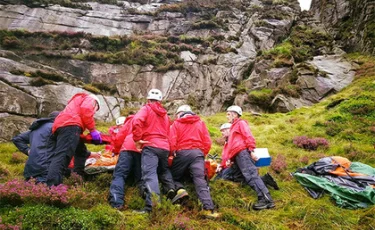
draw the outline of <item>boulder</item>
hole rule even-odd
[[[32,122],[36,119],[34,118],[26,117],[22,116],[14,115],[7,113],[0,113],[0,143],[3,143],[8,142],[15,136],[23,132],[27,131]]]
[[[37,102],[36,98],[16,88],[9,85],[2,81],[0,81],[0,111],[9,113],[27,116],[37,116]]]
[[[280,112],[284,113],[289,112],[297,108],[299,108],[305,106],[312,105],[312,103],[303,99],[297,98],[289,97],[282,95],[276,95],[274,99],[272,100],[271,105],[271,111],[274,112]]]
[[[339,91],[348,85],[353,81],[355,74],[354,68],[351,63],[345,60],[342,56],[336,55],[330,55],[326,56],[318,56],[313,58],[313,60],[308,62],[310,64],[316,69],[318,70],[318,75],[313,75],[309,72],[302,73],[298,78],[297,83],[300,87],[302,91],[302,98],[315,103],[319,101],[323,98],[331,94]]]
[[[33,96],[35,96],[40,104],[38,114],[40,117],[47,116],[51,112],[56,110],[60,110],[64,109],[69,100],[77,93],[82,92],[90,93],[89,92],[80,88],[72,86],[68,84],[59,84],[57,85],[47,85],[40,87],[34,87],[30,86],[25,88],[31,92]],[[101,106],[99,111],[95,115],[95,119],[106,121],[111,121],[115,119],[120,116],[120,111],[124,106],[124,100],[120,99],[110,96],[105,96],[97,95],[101,102]]]

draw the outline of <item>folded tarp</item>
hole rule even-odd
[[[326,157],[304,168],[299,169],[294,175],[295,179],[309,192],[312,197],[319,198],[323,191],[329,193],[339,207],[352,209],[365,208],[371,205],[375,204],[375,190],[373,186],[375,183],[375,169],[365,164],[357,162],[351,162],[344,158],[341,158],[339,162],[336,158]],[[343,163],[342,159],[344,159],[345,163]]]

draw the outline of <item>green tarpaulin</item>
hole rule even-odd
[[[328,192],[335,201],[338,206],[345,208],[354,209],[361,208],[365,208],[371,205],[375,204],[375,190],[370,186],[368,186],[361,191],[347,187],[339,185],[331,181],[323,176],[315,176],[307,174],[299,173],[295,173],[294,176],[297,180],[302,186],[316,190],[323,190],[326,192]],[[357,162],[352,162],[350,169],[354,172],[363,173],[363,174],[375,176],[375,169],[365,164]]]

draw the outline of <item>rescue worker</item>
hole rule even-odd
[[[171,155],[175,155],[171,168],[171,172],[174,180],[177,193],[175,197],[172,201],[173,204],[178,200],[189,197],[182,183],[185,173],[189,172],[195,186],[195,189],[199,199],[203,205],[203,210],[202,215],[208,218],[215,218],[220,217],[218,213],[214,211],[214,205],[212,200],[207,182],[205,178],[205,157],[208,153],[212,144],[207,127],[200,117],[193,113],[189,105],[182,105],[177,110],[176,114],[178,118],[174,122],[171,126],[170,131],[170,137]]]
[[[221,163],[218,167],[216,172],[218,173],[215,179],[220,179],[229,180],[234,182],[238,182],[245,183],[246,185],[246,180],[239,169],[238,169],[237,165],[233,165],[233,164],[228,158],[228,147],[227,142],[230,132],[231,123],[224,123],[220,128],[222,135],[225,139],[225,142],[222,153],[222,159]],[[276,182],[273,178],[268,172],[264,176],[260,176],[265,185],[270,187],[276,190],[280,190]],[[252,155],[252,157],[253,161],[254,161],[258,160]],[[259,174],[259,169],[258,172]]]
[[[51,158],[51,162],[48,170],[47,181],[47,186],[58,185],[62,183],[64,170],[68,167],[69,163],[74,154],[74,163],[75,167],[74,171],[81,175],[84,173],[84,165],[87,158],[90,154],[83,142],[80,139],[80,134],[87,129],[89,130],[92,137],[93,142],[99,144],[102,142],[100,132],[95,129],[94,115],[100,107],[100,100],[96,95],[84,93],[76,93],[69,101],[65,108],[56,118],[52,127],[52,131],[56,139],[56,148]]]
[[[238,106],[233,105],[228,108],[226,117],[231,125],[230,131],[227,144],[227,152],[226,158],[232,162],[235,167],[234,168],[242,174],[247,184],[256,191],[258,197],[258,201],[253,204],[252,208],[255,210],[260,210],[265,209],[274,208],[275,206],[274,202],[267,188],[262,180],[258,174],[257,168],[254,164],[251,157],[251,152],[256,148],[255,140],[248,125],[247,121],[240,118],[242,115],[242,109]]]
[[[144,210],[140,210],[143,213],[152,211],[152,194],[155,194],[158,198],[160,195],[158,173],[164,189],[167,193],[167,198],[172,199],[175,195],[173,179],[168,167],[168,158],[170,149],[168,136],[169,136],[170,121],[166,109],[161,105],[162,97],[162,92],[157,89],[151,89],[148,93],[147,98],[147,102],[133,118],[132,127],[133,140],[135,141],[137,149],[141,150],[142,180],[144,184],[146,192],[146,204]]]
[[[52,126],[55,119],[59,113],[58,111],[53,111],[55,112],[50,113],[48,117],[39,119],[33,122],[29,129],[29,130],[14,137],[12,140],[15,145],[20,151],[28,156],[23,173],[26,180],[28,180],[31,178],[35,178],[37,183],[45,183],[47,177],[49,162],[49,155],[53,152],[55,147],[55,143],[52,132]]]
[[[221,134],[225,141],[222,152],[221,161],[221,162],[217,169],[217,174],[215,178],[216,179],[221,179],[230,180],[235,182],[239,182],[236,180],[234,180],[233,173],[233,169],[231,168],[232,164],[230,160],[229,158],[228,160],[228,140],[230,132],[231,123],[225,123],[221,125],[220,130]],[[240,177],[241,176],[243,174],[239,173]]]
[[[111,126],[109,129],[109,134],[111,138],[111,143],[105,147],[108,149],[111,151],[112,151],[113,155],[117,155],[120,153],[120,149],[124,140],[124,138],[118,138],[118,135],[125,122],[126,118],[127,117],[121,116],[116,119],[116,126]],[[116,143],[117,142],[119,143]]]
[[[117,136],[124,140],[120,151],[120,155],[113,174],[113,178],[110,186],[109,197],[109,202],[111,206],[119,210],[124,210],[124,201],[125,183],[130,173],[133,172],[134,174],[134,181],[141,191],[142,194],[141,171],[141,155],[140,151],[136,148],[131,131],[132,131],[132,120],[135,115],[129,115],[126,119],[124,124],[120,130]],[[121,136],[125,136],[125,139],[121,138]]]

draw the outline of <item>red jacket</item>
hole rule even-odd
[[[134,116],[135,115],[129,115],[126,119],[124,123],[121,127],[112,143],[115,150],[116,151],[121,152],[119,151],[124,149],[122,147],[125,139],[131,132],[132,128],[131,123],[132,125],[132,120]]]
[[[199,116],[195,115],[188,115],[178,119],[176,119],[173,123],[170,129],[170,138],[171,154],[178,150],[196,149],[200,149],[206,156],[210,149],[212,144],[208,130],[204,122],[200,118]]]
[[[227,141],[226,141],[223,148],[221,158],[221,164],[220,164],[223,169],[226,168],[227,168],[226,162],[227,162],[228,159],[229,161],[228,152],[228,145]]]
[[[167,150],[169,151],[170,149],[168,136],[169,136],[170,123],[169,118],[166,111],[159,102],[155,102],[151,103],[148,103],[140,109],[134,117],[132,122],[133,126],[132,128],[133,138],[135,142],[141,140],[148,141],[151,142],[142,146],[149,146]]]
[[[119,154],[122,143],[115,143],[118,142],[118,136],[119,132],[123,125],[119,125],[121,126],[113,126],[109,128],[109,134],[111,138],[111,140],[110,144],[112,147],[112,152],[115,154]]]
[[[136,147],[135,143],[133,139],[133,134],[129,134],[125,139],[121,148],[121,151],[125,150],[126,151],[131,151],[139,153],[141,153]]]
[[[83,131],[87,129],[91,132],[95,129],[95,123],[94,118],[96,101],[86,93],[76,93],[70,100],[64,110],[60,112],[60,113],[56,118],[53,125],[52,130],[53,134],[58,128],[62,127],[75,125],[81,127]]]
[[[252,150],[256,148],[255,139],[252,134],[247,121],[238,118],[234,120],[230,129],[230,132],[228,140],[228,159],[232,159],[241,151],[245,149],[248,149],[252,151]]]

